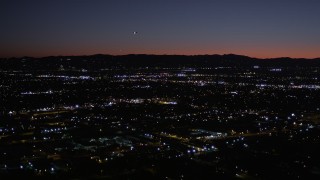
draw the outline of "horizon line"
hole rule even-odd
[[[183,54],[154,54],[150,53],[150,54],[139,53],[121,54],[108,54],[99,53],[95,54],[79,55],[57,55],[39,56],[18,56],[4,57],[0,57],[0,59],[9,59],[30,58],[34,58],[39,59],[51,57],[72,57],[91,56],[95,56],[99,55],[108,56],[124,56],[137,55],[156,56],[222,56],[231,55],[238,56],[242,56],[254,59],[268,60],[269,59],[281,59],[285,58],[292,59],[302,59],[309,60],[320,59],[320,56],[318,57],[311,58],[299,57],[281,56],[283,57],[267,57],[269,58],[255,57],[249,56],[247,55],[230,53],[226,54]]]

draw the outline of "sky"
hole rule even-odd
[[[0,57],[19,57],[26,56],[41,57],[46,56],[69,55],[111,54],[115,55],[132,54],[178,54],[188,55],[211,54],[238,54],[261,58],[286,57],[301,58],[299,57],[310,58],[320,57],[320,0],[315,0],[0,0]]]

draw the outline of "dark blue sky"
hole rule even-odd
[[[315,0],[24,0],[0,0],[0,57],[23,56],[74,55],[101,54],[129,54],[133,53],[162,54],[224,54],[229,53],[240,54],[257,57],[320,57],[320,0]],[[139,32],[134,36],[133,31]]]

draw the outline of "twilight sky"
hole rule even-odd
[[[0,0],[0,57],[6,57],[64,55],[119,54],[185,54],[189,55],[198,54],[227,54],[231,53],[263,58],[276,57],[304,57],[309,58],[320,57],[320,0],[22,0]]]

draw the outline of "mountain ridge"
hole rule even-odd
[[[136,67],[158,67],[156,66],[165,67],[215,67],[219,66],[242,67],[252,66],[273,67],[303,67],[307,66],[312,67],[320,67],[320,58],[306,59],[308,58],[291,58],[287,57],[273,58],[266,58],[264,59],[251,57],[242,55],[231,54],[217,55],[219,54],[207,55],[162,55],[140,54],[117,55],[99,54],[94,55],[72,56],[50,56],[38,58],[29,57],[15,58],[4,58],[0,59],[0,69],[5,70],[29,70],[36,69],[40,70],[51,69],[57,69],[63,67],[67,69],[74,68],[80,68],[96,70],[103,68],[110,68],[121,67],[125,68]]]

